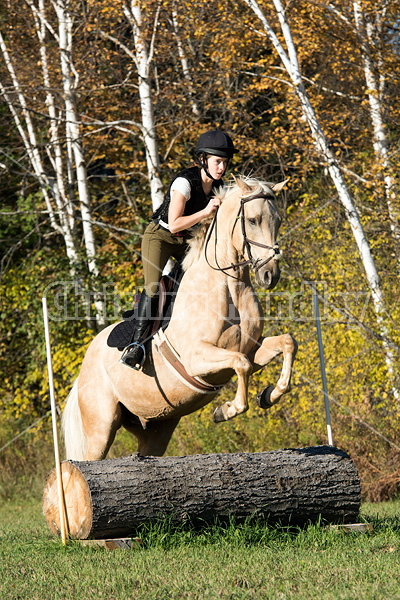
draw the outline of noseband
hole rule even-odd
[[[221,271],[234,278],[240,279],[226,272],[231,269],[235,270],[241,267],[251,266],[256,272],[272,260],[279,260],[282,256],[278,243],[272,247],[249,239],[246,233],[245,222],[244,205],[248,202],[260,198],[275,200],[272,194],[265,193],[258,193],[248,197],[241,198],[239,208],[232,231],[232,236],[237,222],[240,218],[241,223],[241,227],[244,243],[244,247],[247,251],[248,255],[248,260],[238,262],[226,267],[221,267],[218,262],[216,251],[217,251],[217,222],[218,206],[217,208],[207,236],[205,247],[205,256],[207,264],[214,270]],[[254,259],[251,252],[252,245],[271,250],[275,253],[260,263],[260,259]],[[214,258],[217,268],[210,264],[207,255],[207,249],[212,232],[215,228]]]

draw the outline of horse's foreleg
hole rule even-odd
[[[261,408],[269,408],[279,400],[282,395],[290,391],[290,383],[293,363],[297,352],[297,343],[291,334],[284,334],[279,336],[261,338],[260,345],[255,352],[253,360],[253,373],[264,367],[278,355],[283,353],[283,363],[280,377],[275,387],[271,386],[263,392],[260,404]]]
[[[217,408],[214,413],[213,418],[214,422],[220,422],[229,420],[248,410],[248,382],[250,374],[252,370],[252,364],[244,354],[221,348],[205,343],[200,343],[189,365],[191,375],[205,377],[212,374],[218,373],[224,370],[233,370],[236,374],[238,378],[238,382],[237,391],[234,400],[226,402]]]

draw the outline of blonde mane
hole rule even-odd
[[[200,260],[201,255],[205,242],[208,230],[213,219],[213,214],[200,222],[188,243],[189,249],[182,263],[182,267],[185,272],[194,264]],[[271,189],[271,184],[257,180],[257,179],[245,176],[240,176],[233,181],[228,187],[216,193],[214,197],[221,199],[221,204],[227,196],[235,192],[240,191],[243,197],[255,193],[268,192],[273,193]],[[246,193],[242,193],[247,186],[249,188]]]
[[[188,243],[189,249],[185,257],[182,262],[182,267],[185,272],[200,259],[202,250],[204,245],[207,233],[213,219],[213,215],[210,216],[202,220],[197,226],[193,234]],[[215,194],[215,197],[220,199],[222,204],[224,198],[231,188],[224,188]]]

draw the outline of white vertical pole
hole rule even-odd
[[[320,319],[319,306],[317,293],[314,285],[312,285],[312,289],[316,324],[317,328],[318,340],[319,352],[320,364],[323,388],[325,407],[327,425],[328,441],[329,445],[333,446],[332,429],[331,425],[330,410],[326,376],[323,346]]]
[[[61,467],[59,453],[57,426],[57,418],[55,398],[53,373],[49,329],[47,305],[47,298],[43,296],[42,301],[44,321],[47,358],[51,407],[53,434],[54,447],[59,503],[60,527],[62,542],[65,546],[66,542],[67,529],[66,522],[67,524],[62,481]]]

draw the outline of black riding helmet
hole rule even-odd
[[[207,154],[224,158],[230,159],[238,150],[234,148],[233,142],[230,136],[221,130],[212,130],[202,134],[197,143],[194,153],[201,166],[205,171],[208,177],[215,179],[209,174],[207,166]]]
[[[198,141],[194,152],[196,156],[205,153],[225,158],[231,158],[238,150],[234,148],[233,142],[230,136],[220,130],[212,130],[202,134]]]

